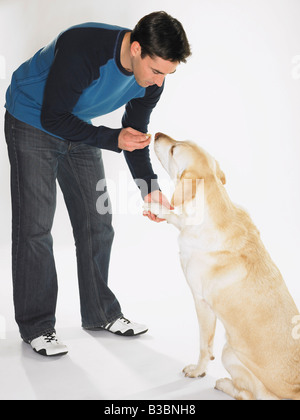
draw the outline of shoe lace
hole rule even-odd
[[[57,342],[57,339],[55,333],[47,333],[43,335],[44,338],[46,342],[50,343],[55,342]]]
[[[128,324],[132,323],[129,321],[129,320],[124,317],[122,317],[119,319]]]

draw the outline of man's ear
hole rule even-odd
[[[219,164],[217,160],[216,163],[216,172],[217,176],[221,181],[224,186],[226,183],[226,177],[224,173],[221,169]]]
[[[138,55],[141,51],[141,46],[139,42],[138,41],[134,41],[131,45],[130,47],[131,53],[134,57]]]
[[[176,186],[173,196],[171,200],[171,204],[174,208],[182,205],[194,199],[196,195],[198,183],[199,180],[195,172],[186,170],[182,174]]]

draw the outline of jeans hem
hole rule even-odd
[[[100,328],[104,328],[106,325],[115,321],[122,317],[124,315],[121,313],[118,315],[110,318],[109,317],[105,323],[100,323],[84,325],[86,324],[82,323],[82,328],[87,330],[91,329]]]
[[[43,335],[48,334],[56,333],[56,330],[52,328],[48,328],[50,329],[43,330],[42,332],[34,334],[34,335],[28,337],[30,338],[25,338],[25,337],[21,335],[21,337],[25,343],[29,344],[34,340],[39,337]]]

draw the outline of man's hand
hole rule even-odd
[[[163,195],[161,191],[157,190],[158,191],[154,191],[146,196],[144,199],[145,203],[158,203],[162,206],[170,210],[174,210],[174,207],[172,207],[167,198]],[[149,211],[145,211],[144,210],[143,215],[148,217],[151,220],[158,223],[159,223],[166,220],[165,219],[161,219],[156,216]]]
[[[118,147],[123,150],[131,152],[137,149],[143,149],[149,145],[151,141],[151,135],[142,133],[129,127],[130,128],[125,128],[120,132],[118,140]]]

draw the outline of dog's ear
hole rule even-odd
[[[219,164],[217,160],[216,163],[216,172],[217,176],[221,181],[224,186],[226,183],[226,177],[224,173],[221,169]]]
[[[171,200],[171,204],[173,207],[177,207],[194,199],[196,195],[199,180],[196,173],[192,171],[185,170],[182,174],[176,186],[173,196]]]

